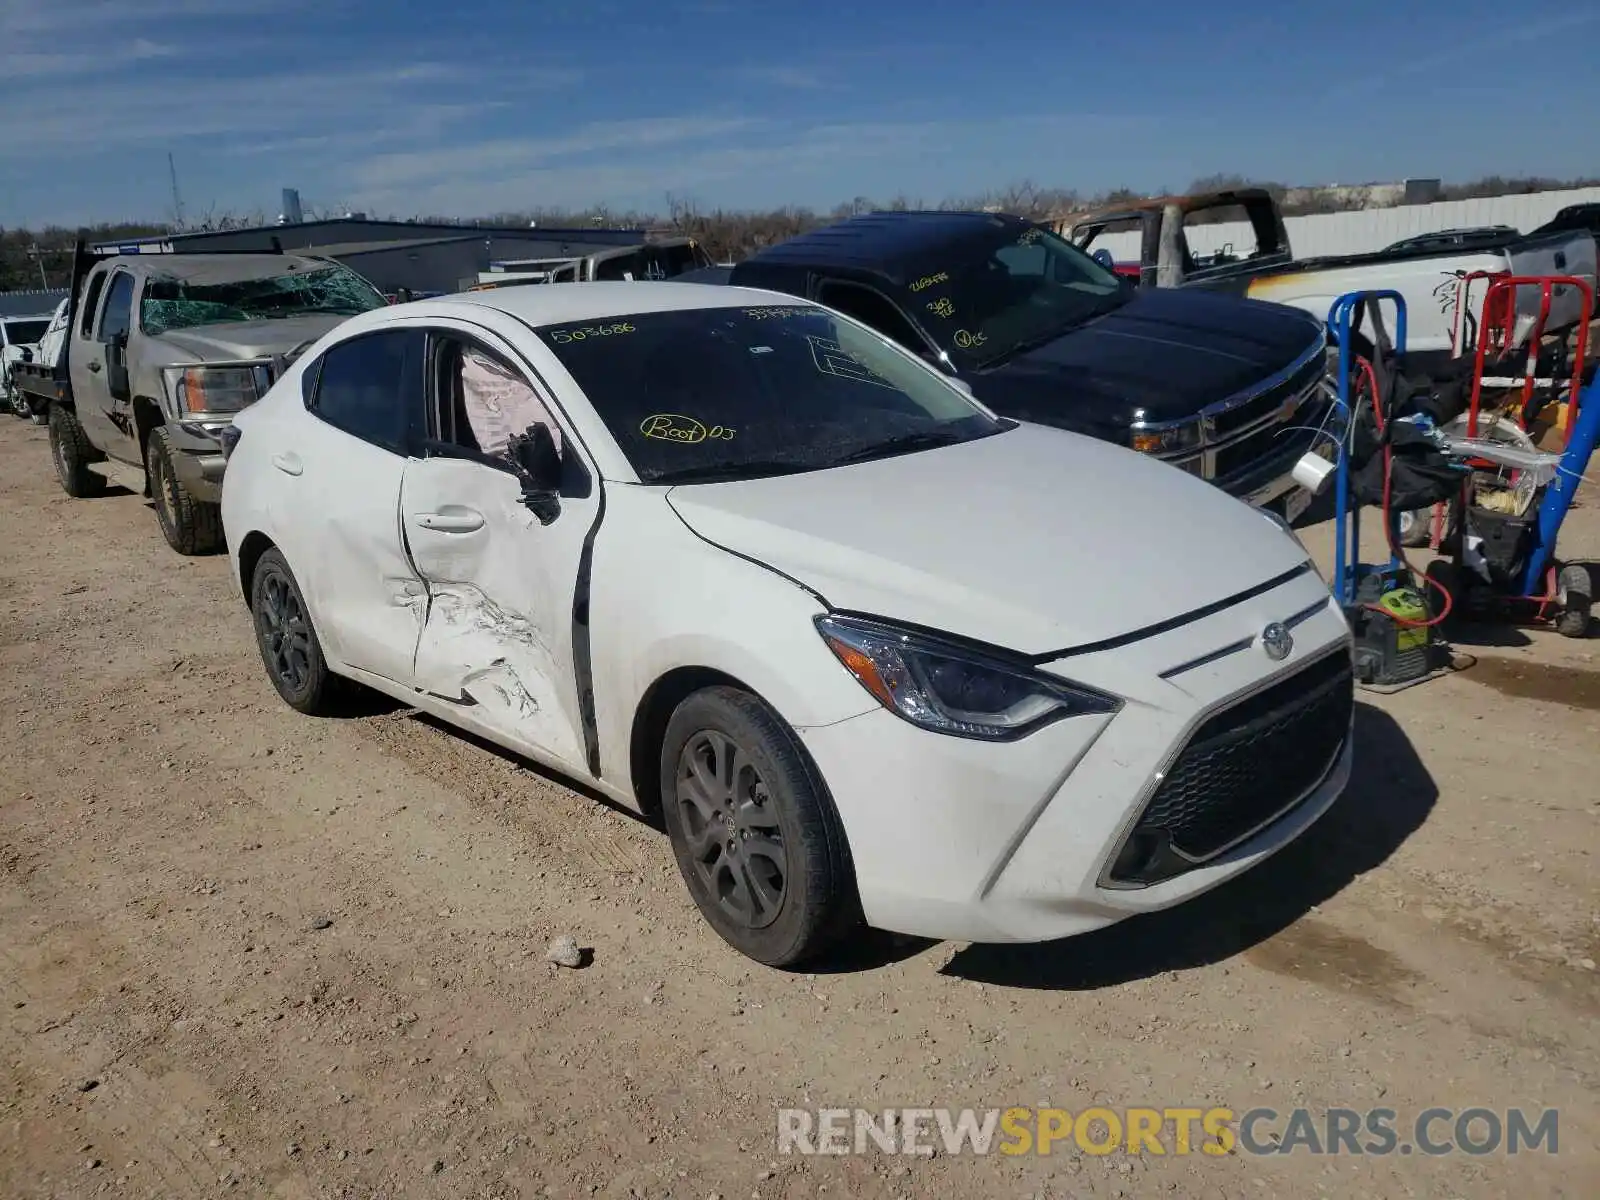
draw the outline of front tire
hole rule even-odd
[[[77,498],[101,495],[105,489],[105,479],[88,468],[89,464],[103,460],[103,456],[94,448],[77,417],[74,409],[61,404],[51,404],[48,417],[49,440],[53,463],[61,486],[68,495]]]
[[[260,652],[270,680],[282,699],[295,710],[310,715],[325,715],[332,710],[337,680],[328,667],[301,591],[282,553],[275,548],[261,555],[250,584],[251,608]]]
[[[860,924],[859,903],[845,834],[827,790],[794,734],[768,706],[747,691],[719,686],[696,692],[681,703],[668,722],[659,763],[664,819],[678,865],[697,907],[718,935],[746,956],[769,966],[789,967],[820,955]]]
[[[192,556],[214,553],[222,548],[224,542],[220,506],[196,500],[175,473],[173,462],[176,452],[172,448],[168,432],[163,426],[152,430],[146,445],[146,476],[163,535],[171,547],[181,554]]]

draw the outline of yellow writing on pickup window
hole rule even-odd
[[[942,297],[927,303],[926,308],[935,315],[942,318],[949,318],[953,316],[955,311],[953,303],[948,297]]]
[[[972,349],[982,345],[987,341],[987,336],[981,332],[975,333],[962,329],[955,333],[953,339],[958,348],[965,349]]]
[[[912,293],[917,293],[942,282],[949,282],[949,276],[944,271],[921,278],[910,284],[909,289]]]

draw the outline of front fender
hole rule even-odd
[[[758,694],[795,729],[828,725],[877,708],[876,702],[845,670],[817,633],[813,618],[827,610],[816,596],[782,575],[701,539],[666,505],[662,488],[615,487],[608,489],[606,518],[596,539],[591,586],[592,669],[603,778],[631,792],[633,785],[628,763],[634,716],[653,684],[680,668],[703,668],[731,676]]]

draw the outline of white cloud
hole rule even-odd
[[[827,90],[835,86],[818,72],[794,66],[773,65],[769,66],[749,66],[736,68],[727,73],[730,78],[747,83],[767,87],[805,91]]]
[[[667,193],[682,194],[762,181],[786,188],[809,188],[816,177],[848,179],[884,163],[911,164],[950,150],[963,152],[993,132],[993,122],[866,122],[787,127],[770,120],[691,116],[587,126],[565,138],[468,144],[441,151],[379,156],[352,168],[352,196],[369,211],[463,215],[609,204],[615,207],[662,207]],[[1143,119],[1092,115],[1015,118],[1004,123],[1048,146],[1079,138],[1131,133],[1147,124]]]

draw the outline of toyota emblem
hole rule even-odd
[[[1260,636],[1262,647],[1269,658],[1275,661],[1281,661],[1289,656],[1293,648],[1293,638],[1288,628],[1278,621],[1266,625]]]

